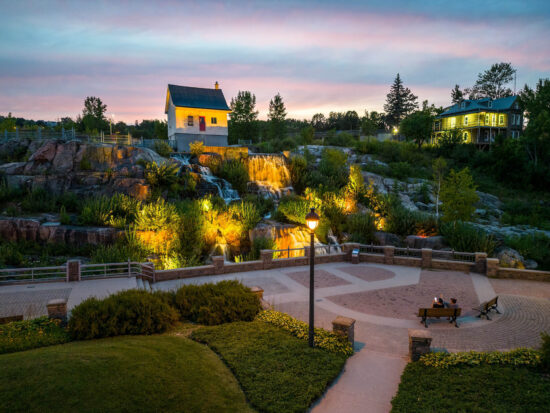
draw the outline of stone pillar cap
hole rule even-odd
[[[264,291],[263,288],[262,288],[258,286],[252,286],[254,287],[250,287],[250,289],[253,293],[254,292]]]
[[[67,300],[62,298],[58,298],[60,299],[55,299],[49,300],[47,305],[51,305],[66,304],[67,302]]]
[[[336,319],[334,319],[332,323],[334,324],[343,325],[349,327],[353,325],[354,324],[356,320],[354,319],[342,316],[337,316]]]
[[[408,331],[409,337],[427,338],[431,338],[431,337],[428,331],[424,329],[409,329]]]

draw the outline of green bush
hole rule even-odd
[[[72,338],[82,340],[113,336],[133,334],[149,334],[162,333],[177,323],[178,315],[175,309],[167,302],[165,294],[159,294],[141,290],[127,290],[109,296],[103,299],[98,299],[94,297],[87,299],[73,308],[68,327]]]
[[[518,366],[522,365],[527,366],[539,366],[541,363],[541,352],[533,349],[523,348],[519,348],[508,352],[501,352],[497,351],[491,352],[479,352],[473,351],[456,353],[434,352],[422,355],[419,360],[422,364],[439,368],[446,368],[459,365],[474,365],[487,364],[510,365]]]
[[[168,158],[173,151],[172,147],[168,143],[168,142],[161,140],[156,140],[153,147],[154,151],[157,152],[160,156]]]
[[[158,164],[155,162],[151,162],[146,165],[145,172],[145,178],[150,185],[154,188],[163,188],[168,187],[173,184],[177,182],[178,178],[179,166],[177,163],[172,163],[166,162],[162,164]]]
[[[27,259],[21,251],[17,243],[13,242],[0,242],[0,268],[8,266],[20,267],[28,265]]]
[[[175,300],[176,306],[182,318],[194,322],[207,325],[214,325],[236,321],[252,321],[261,308],[260,302],[259,298],[246,287],[238,281],[222,281],[215,284],[210,283],[201,285],[185,285],[179,288],[176,292]]]
[[[103,196],[85,199],[82,206],[79,217],[79,224],[84,225],[111,226],[119,228],[123,228],[134,221],[141,206],[141,202],[129,196],[117,193],[111,197]]]
[[[324,138],[325,145],[345,147],[353,147],[356,141],[356,139],[350,134],[346,132],[342,132],[337,134],[335,133],[329,133],[325,139]]]
[[[245,164],[239,160],[233,159],[224,161],[221,166],[219,176],[224,179],[228,181],[232,186],[235,189],[241,194],[245,193],[247,189],[247,184],[249,180],[249,175],[248,170]]]
[[[438,226],[437,220],[433,215],[416,211],[410,211],[403,207],[396,205],[392,205],[389,209],[384,228],[385,231],[399,235],[404,236],[415,234],[430,236],[436,234]]]
[[[293,195],[285,196],[281,198],[277,211],[280,214],[285,217],[287,221],[292,223],[305,225],[305,217],[312,207],[312,203],[304,198]]]
[[[521,236],[506,238],[505,244],[516,250],[526,259],[531,259],[537,262],[539,266],[539,269],[546,270],[550,270],[550,237],[540,232],[526,234]]]
[[[163,198],[158,198],[157,200],[144,205],[142,207],[137,213],[137,216],[135,222],[135,229],[143,231],[148,231],[165,230],[169,228],[173,228],[179,221],[179,219],[175,205],[165,201]]]
[[[0,354],[26,350],[39,347],[64,343],[70,341],[70,337],[64,327],[62,327],[59,320],[52,320],[47,317],[41,317],[30,320],[18,321],[0,325]]]
[[[257,319],[274,325],[288,331],[294,336],[304,340],[308,340],[308,335],[309,327],[307,323],[298,320],[287,314],[271,310],[266,310],[257,315]],[[330,352],[343,354],[350,357],[354,352],[351,344],[346,338],[320,328],[315,328],[314,345]]]
[[[254,228],[260,221],[262,217],[259,210],[256,205],[256,204],[252,202],[241,201],[230,204],[230,210],[232,213],[234,218],[243,224],[243,230],[247,236],[249,230]]]
[[[546,371],[550,371],[550,335],[546,333],[542,332],[544,333],[541,333],[542,342],[541,351],[541,367]]]
[[[390,176],[396,178],[400,180],[404,180],[413,175],[413,166],[406,162],[393,162],[388,164]]]
[[[348,216],[346,224],[346,229],[350,236],[350,241],[355,242],[366,244],[372,243],[374,240],[374,233],[376,230],[376,225],[374,217],[371,214],[368,213],[364,214],[355,214]]]
[[[91,259],[92,263],[105,263],[124,262],[128,260],[138,262],[146,261],[148,253],[146,249],[135,235],[134,231],[128,230],[124,239],[118,240],[113,244],[100,244],[91,252]]]
[[[440,231],[451,248],[457,251],[464,252],[486,252],[490,257],[493,253],[497,245],[495,238],[491,235],[473,225],[459,221],[446,223],[440,225]]]

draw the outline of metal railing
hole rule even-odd
[[[301,247],[303,248],[291,248],[275,250],[272,250],[273,254],[273,259],[279,259],[290,258],[301,257],[305,256],[305,248]],[[292,251],[292,256],[291,254]]]
[[[369,245],[365,244],[361,244],[359,248],[361,254],[362,253],[375,254],[380,255],[384,255],[384,246],[380,246],[371,244]]]
[[[422,256],[422,251],[421,249],[401,248],[397,248],[397,246],[394,250],[394,256],[406,257],[410,257],[421,258]]]
[[[437,259],[455,261],[471,262],[475,262],[475,253],[462,252],[450,251],[432,250],[432,259]]]
[[[141,275],[141,264],[136,262],[131,262],[129,261],[125,263],[113,263],[91,264],[82,265],[80,268],[81,274],[81,279],[103,278],[120,277],[128,277]]]
[[[8,284],[24,282],[36,283],[58,281],[67,281],[67,270],[65,265],[62,266],[27,268],[5,269],[0,270],[0,284]]]

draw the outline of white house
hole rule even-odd
[[[190,142],[201,141],[207,146],[228,146],[228,115],[230,111],[222,91],[216,81],[214,89],[173,85],[169,84],[167,90],[165,112],[167,114],[168,138],[176,143],[178,151],[188,151]]]

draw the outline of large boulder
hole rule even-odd
[[[436,250],[440,250],[446,247],[443,236],[437,236],[425,237],[414,235],[408,235],[405,240],[407,247],[412,248],[419,249],[426,248]]]
[[[377,244],[382,245],[389,245],[397,247],[399,247],[403,244],[400,237],[394,234],[386,232],[378,231],[374,233],[374,236]]]
[[[524,258],[519,252],[511,248],[506,247],[502,249],[497,253],[497,257],[499,260],[499,264],[501,267],[514,268],[521,268],[521,269],[525,268]]]

